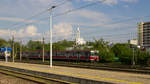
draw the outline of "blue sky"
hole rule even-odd
[[[49,12],[44,13],[41,15],[37,17],[30,19],[26,19],[42,11],[52,6],[50,5],[55,5],[60,4],[65,2],[66,3],[62,5],[53,10],[53,15],[56,15],[72,9],[74,9],[87,4],[92,3],[99,1],[98,3],[92,6],[69,13],[58,17],[54,17],[53,20],[53,30],[54,40],[59,40],[66,39],[71,40],[75,38],[75,34],[78,26],[80,27],[81,33],[81,37],[82,37],[86,40],[91,40],[94,38],[98,39],[103,38],[106,40],[113,42],[125,42],[129,39],[133,39],[136,38],[137,34],[136,35],[137,29],[137,23],[141,22],[142,21],[150,21],[150,17],[144,18],[141,17],[150,15],[150,10],[149,12],[150,7],[149,2],[150,4],[150,0],[104,0],[106,1],[100,0],[0,0],[0,37],[8,39],[8,38],[12,33],[13,32],[15,35],[17,39],[33,39],[35,40],[40,39],[43,34],[47,37],[49,36],[47,34],[49,30]],[[131,20],[127,20],[134,18],[139,18],[138,19]],[[16,24],[17,23],[20,25],[15,26],[12,24]],[[11,30],[12,32],[10,33]]]

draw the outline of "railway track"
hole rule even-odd
[[[99,67],[99,64],[95,63],[97,64],[89,63],[84,63],[80,62],[82,63],[78,62],[80,63],[76,62],[71,62],[57,61],[53,61],[53,65],[58,66],[74,67],[79,68],[86,68],[91,69],[104,70],[117,71],[126,72],[135,73],[150,74],[150,70],[149,72],[150,69],[138,69],[130,68],[128,67],[129,68],[117,67],[110,67],[102,65],[103,66],[100,65]],[[22,63],[26,63],[41,64],[47,65],[50,63],[47,61],[43,62],[45,63],[41,62],[41,60],[24,60],[22,61],[21,62]],[[16,62],[20,62],[19,60],[16,60]],[[76,63],[78,64],[75,64]]]
[[[113,67],[102,66],[98,66],[98,64],[88,63],[84,63],[80,64],[80,61],[78,65],[78,62],[76,65],[74,62],[70,62],[69,64],[69,62],[59,61],[55,61],[54,60],[53,65],[58,66],[60,66],[73,67],[80,68],[95,69],[100,70],[104,70],[117,71],[126,72],[135,73],[150,74],[150,72],[148,68],[147,70],[141,69],[127,68],[115,67],[117,68]],[[38,60],[34,61],[36,60],[31,60],[33,61],[23,61],[26,63],[43,64],[45,64],[46,65],[50,63],[46,62],[44,63]]]
[[[15,78],[19,78],[29,81],[39,84],[74,84],[70,82],[69,82],[56,79],[44,77],[43,76],[35,75],[27,73],[24,73],[12,70],[8,69],[0,68],[0,73],[3,74],[10,76],[17,77]]]

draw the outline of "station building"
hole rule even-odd
[[[150,48],[150,22],[142,22],[137,24],[139,25],[137,26],[138,28],[138,45],[144,48]]]

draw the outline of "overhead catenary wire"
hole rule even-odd
[[[58,17],[58,16],[61,16],[70,13],[70,12],[73,12],[83,8],[82,9],[97,4],[99,2],[100,3],[100,1],[98,1],[71,10],[69,10],[63,13],[57,14],[52,17]],[[126,19],[126,20],[120,20],[120,21],[113,22],[109,24],[105,24],[106,25],[118,24],[118,23],[127,22],[127,21],[131,21],[131,20],[137,20],[137,19],[146,18],[146,17],[150,17],[150,15],[147,15],[147,16],[140,16],[140,17],[136,17],[136,18],[130,18],[130,19]],[[39,19],[40,20],[39,23],[41,22],[42,20],[48,19],[48,17]],[[34,23],[28,23],[23,25],[29,25]],[[63,5],[65,3],[65,1],[59,5]],[[104,2],[105,0],[102,0],[101,3]],[[69,1],[69,0],[66,0],[66,1]],[[20,27],[19,25],[18,27]],[[71,1],[71,0],[70,1]],[[22,25],[21,25],[22,26]]]
[[[4,28],[7,29],[5,28],[13,29],[14,27],[14,29],[18,27],[20,27],[23,25],[28,25],[33,23],[34,22],[39,22],[41,21],[37,21],[31,20],[34,18],[40,16],[45,13],[49,11],[49,9],[45,9],[36,14],[31,16],[32,17],[29,17],[23,20],[25,21],[29,20],[29,23],[26,23],[18,22],[8,26],[9,27]],[[64,0],[60,3],[55,5],[57,6],[55,7],[59,7],[63,5],[68,1],[72,1],[70,0]],[[52,7],[52,4],[50,4],[47,6],[51,5]],[[55,0],[55,2],[56,2],[56,1]],[[60,2],[60,1],[59,0],[59,2]],[[19,26],[19,25],[20,25],[21,26]]]
[[[87,6],[87,7],[92,5],[89,5],[91,4],[87,5],[86,5],[75,9],[69,10],[63,13],[57,14],[53,17],[56,17],[67,14],[71,12],[76,11],[80,9],[85,8]],[[124,22],[137,19],[137,18],[131,18],[133,19],[124,20],[116,22],[111,23],[114,24],[115,24]],[[142,17],[138,17],[138,20],[140,18],[150,17],[150,16],[143,16]],[[31,22],[31,24],[32,24],[32,23]]]
[[[71,10],[66,11],[66,12],[54,15],[53,17],[56,17],[61,16],[67,14],[71,12],[77,11],[77,10],[85,8],[96,4],[99,2],[100,4],[100,1],[96,1],[96,2],[85,5]],[[146,15],[148,16],[142,16],[134,18],[126,19],[127,20],[122,20],[110,23],[111,24],[106,24],[104,25],[109,25],[116,24],[129,21],[134,20],[140,19],[143,18],[150,17],[150,15]],[[64,1],[64,2],[59,4],[58,7],[61,5],[63,5],[66,1],[70,1],[72,0],[68,0]],[[45,18],[41,18],[39,22],[41,22],[41,20],[44,20],[49,18],[47,17]],[[28,25],[33,23],[26,23],[28,24],[24,24],[24,25]],[[102,0],[101,3],[105,1],[106,0]],[[40,15],[40,13],[34,16],[34,17],[38,15]],[[45,12],[47,10],[46,8]],[[20,27],[19,25],[18,27]],[[41,13],[42,13],[42,12],[41,11]],[[21,26],[22,26],[22,25],[21,24]]]
[[[77,8],[70,10],[69,10],[65,12],[54,15],[53,17],[56,17],[64,15],[69,13],[72,12],[82,9],[87,7],[92,6],[101,2],[101,3],[105,1],[106,0],[101,0],[103,1],[97,1],[83,6],[81,6]],[[21,23],[23,24],[19,23],[17,23],[12,25],[11,24],[11,29],[15,28],[15,29],[23,26],[32,24],[34,23],[23,23],[25,24]],[[31,20],[31,19],[40,15],[44,13],[44,12],[48,12],[49,9],[47,9],[37,14],[32,16],[27,19],[24,20]],[[59,7],[62,5],[66,3],[66,1],[63,2],[57,5],[54,6]],[[39,19],[38,23],[39,21],[39,24],[42,20],[49,19],[49,17],[44,18]],[[73,1],[71,0],[66,0],[69,1]],[[21,26],[16,26],[19,25]]]

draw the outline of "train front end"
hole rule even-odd
[[[89,58],[91,62],[98,62],[99,60],[99,56],[98,55],[99,51],[95,50],[91,50],[90,53],[90,57]]]

